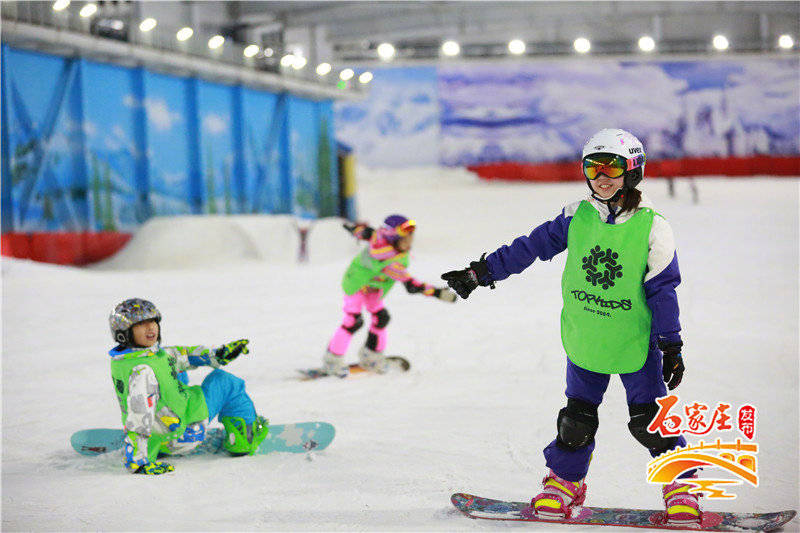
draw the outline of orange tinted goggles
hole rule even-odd
[[[600,175],[604,175],[610,178],[619,178],[627,171],[637,168],[643,165],[645,161],[645,155],[640,155],[633,158],[627,159],[615,154],[592,154],[583,159],[583,173],[586,178],[590,180],[596,180]]]

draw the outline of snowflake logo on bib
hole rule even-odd
[[[604,250],[598,245],[589,250],[589,254],[582,258],[582,269],[586,271],[586,281],[590,282],[594,286],[601,286],[604,290],[615,285],[614,279],[622,277],[622,265],[617,263],[618,253],[614,252],[609,248]]]

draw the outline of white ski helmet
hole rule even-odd
[[[609,129],[601,129],[591,137],[583,147],[582,160],[591,154],[606,153],[618,155],[628,161],[628,169],[625,173],[624,188],[632,189],[642,180],[646,157],[643,145],[634,135],[627,131],[620,129]]]
[[[133,344],[131,329],[135,324],[148,320],[155,320],[160,325],[161,318],[161,314],[154,304],[147,300],[139,298],[132,298],[124,301],[117,305],[109,317],[109,324],[113,340],[122,345],[128,346]],[[159,332],[158,341],[161,342],[160,326]]]

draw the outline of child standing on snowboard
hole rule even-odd
[[[158,460],[159,454],[178,455],[190,452],[204,440],[206,424],[218,415],[225,429],[224,448],[232,455],[253,455],[268,434],[267,420],[257,415],[252,401],[245,391],[244,380],[220,369],[242,354],[248,353],[248,339],[237,340],[215,348],[200,346],[161,346],[161,313],[151,302],[133,297],[117,305],[109,317],[112,339],[119,344],[110,350],[112,379],[122,412],[122,421],[126,434],[124,448],[124,466],[132,473],[155,475],[175,470],[172,465]],[[201,366],[210,366],[216,369],[207,375],[201,386],[188,386],[183,372]]]
[[[619,374],[625,388],[630,417],[628,427],[634,438],[648,449],[653,457],[685,444],[683,437],[665,438],[646,429],[658,410],[655,399],[666,395],[665,381],[671,390],[680,384],[685,368],[682,360],[678,302],[675,290],[681,280],[672,230],[666,220],[654,210],[652,203],[635,187],[643,178],[645,151],[637,138],[622,129],[604,129],[592,136],[583,148],[582,161],[583,170],[591,195],[564,208],[559,216],[475,262],[471,262],[469,268],[448,272],[441,276],[464,299],[478,286],[489,286],[527,268],[537,259],[548,260],[566,249],[568,253],[562,279],[563,310],[561,316],[561,338],[567,356],[566,387],[567,404],[557,415],[557,436],[543,451],[549,471],[543,480],[543,491],[532,499],[530,512],[541,518],[560,519],[569,518],[573,509],[583,503],[587,488],[585,480],[593,450],[598,422],[597,410],[612,374]],[[700,522],[698,495],[688,491],[693,486],[678,479],[662,488],[668,523],[687,524]],[[693,470],[680,477],[693,477]]]
[[[416,222],[401,215],[395,214],[387,217],[382,226],[376,230],[364,224],[345,223],[344,227],[358,239],[370,243],[352,261],[343,278],[342,285],[344,292],[344,318],[329,344],[323,359],[323,371],[331,376],[346,377],[349,373],[349,367],[343,360],[353,334],[364,324],[360,309],[364,306],[372,316],[366,344],[359,350],[359,363],[364,369],[379,373],[387,372],[387,364],[383,352],[387,342],[386,328],[390,317],[382,301],[397,281],[402,282],[409,293],[419,293],[453,303],[457,296],[447,288],[436,288],[413,278],[407,271]]]

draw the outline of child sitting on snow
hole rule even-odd
[[[126,435],[124,449],[124,466],[132,473],[155,475],[175,470],[172,465],[158,460],[159,454],[178,455],[190,452],[204,440],[206,423],[218,415],[226,431],[224,447],[232,455],[253,455],[268,434],[267,420],[257,415],[253,403],[245,391],[244,380],[220,369],[240,355],[248,353],[248,339],[237,340],[215,348],[200,346],[161,346],[161,314],[151,302],[133,297],[117,305],[109,318],[112,339],[119,344],[110,350],[112,379],[122,412],[122,421]],[[188,386],[183,371],[209,365],[214,368],[200,386]]]

